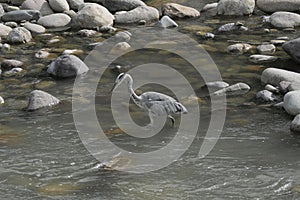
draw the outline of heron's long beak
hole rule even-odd
[[[115,88],[117,84],[118,83],[114,83],[114,84],[110,92],[112,92]]]

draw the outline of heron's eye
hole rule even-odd
[[[119,75],[118,79],[122,79],[124,77],[124,73],[123,73]]]

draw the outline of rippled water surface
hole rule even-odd
[[[276,54],[282,58],[278,62],[266,65],[253,65],[248,60],[249,55],[235,56],[225,53],[226,47],[230,44],[229,39],[261,43],[280,36],[296,37],[299,32],[291,33],[273,30],[269,35],[262,32],[267,26],[261,24],[260,16],[253,15],[249,18],[244,16],[240,18],[250,29],[250,33],[231,35],[218,35],[214,41],[204,40],[196,33],[208,25],[213,31],[219,26],[228,22],[235,22],[237,18],[201,17],[201,19],[178,21],[179,31],[193,38],[207,50],[218,67],[224,80],[230,83],[244,82],[250,85],[252,89],[247,95],[228,97],[226,122],[221,136],[213,150],[204,159],[197,156],[210,118],[210,104],[207,98],[201,99],[201,122],[197,137],[187,152],[179,159],[166,168],[145,174],[132,174],[109,169],[102,166],[86,149],[82,143],[74,125],[72,110],[72,92],[74,80],[54,80],[45,73],[45,66],[65,49],[80,49],[85,52],[79,55],[83,60],[89,52],[88,43],[103,41],[107,36],[82,39],[75,35],[63,33],[53,33],[64,39],[62,44],[46,44],[50,38],[37,37],[34,43],[14,47],[10,53],[4,54],[1,58],[12,58],[24,61],[27,73],[24,77],[0,78],[0,93],[6,100],[6,104],[0,107],[0,199],[300,199],[300,176],[299,163],[300,137],[290,132],[289,127],[292,118],[279,109],[255,102],[255,93],[261,89],[260,76],[263,69],[270,66],[293,69],[297,67],[280,49]],[[98,86],[96,98],[96,108],[98,116],[106,132],[110,133],[108,137],[118,145],[130,150],[148,151],[162,146],[173,138],[172,129],[168,128],[161,135],[150,140],[136,141],[119,132],[106,113],[110,110],[110,90],[115,77],[119,73],[108,69],[103,80]],[[26,112],[22,109],[26,107],[28,94],[34,89],[42,89],[62,99],[62,103],[56,107],[31,113]],[[115,62],[121,63],[129,69],[142,62],[145,57],[154,57],[158,54],[143,51],[141,55],[130,55]],[[51,48],[52,57],[41,61],[33,57],[38,48]],[[148,116],[132,105],[133,117],[138,123],[144,123]],[[196,77],[194,71],[182,71],[198,89],[204,82]],[[211,1],[181,1],[176,1],[198,8]],[[169,59],[174,68],[184,66],[184,62],[179,59]],[[139,28],[129,26],[121,28],[139,34]],[[153,89],[153,84],[141,88],[142,91]],[[163,2],[153,0],[148,3],[157,6]],[[169,90],[160,87],[156,89],[170,94]],[[121,166],[131,161],[125,160]]]

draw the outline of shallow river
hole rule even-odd
[[[256,102],[255,93],[263,88],[260,83],[261,72],[268,66],[293,69],[298,66],[290,61],[288,56],[280,50],[275,54],[282,58],[275,63],[263,66],[251,64],[248,60],[249,55],[235,56],[226,53],[226,47],[230,44],[229,39],[260,43],[282,36],[294,38],[299,34],[273,30],[268,34],[263,33],[263,29],[269,26],[262,25],[260,16],[240,17],[240,20],[251,29],[248,33],[229,35],[217,35],[216,40],[204,40],[197,32],[206,30],[208,25],[213,31],[219,26],[228,22],[235,22],[237,18],[223,17],[204,17],[194,20],[178,21],[179,26],[178,31],[192,38],[205,48],[216,64],[224,80],[231,84],[242,82],[249,84],[252,89],[246,95],[227,97],[227,104],[225,125],[217,143],[209,154],[202,159],[197,156],[211,116],[209,99],[203,97],[200,103],[201,121],[197,136],[187,151],[178,159],[167,167],[149,173],[137,174],[113,170],[113,166],[103,167],[97,159],[90,154],[83,144],[75,127],[72,112],[72,94],[74,79],[54,80],[44,72],[48,63],[65,49],[80,49],[85,52],[78,57],[84,59],[90,51],[89,43],[103,41],[105,37],[79,38],[76,34],[52,33],[63,39],[61,44],[46,44],[51,37],[36,37],[34,43],[13,47],[12,51],[1,56],[1,58],[13,58],[25,62],[26,76],[0,79],[0,93],[6,100],[6,104],[0,107],[0,199],[300,199],[300,171],[299,166],[300,136],[289,132],[289,126],[292,118],[281,110]],[[132,151],[145,152],[160,148],[172,140],[174,129],[167,127],[157,136],[147,140],[136,140],[123,134],[117,129],[111,119],[110,110],[110,90],[117,73],[113,70],[107,70],[97,88],[95,107],[102,126],[109,138],[122,148]],[[145,59],[157,57],[157,61],[171,63],[175,69],[180,69],[196,89],[205,83],[195,76],[195,71],[181,70],[185,64],[181,59],[171,59],[172,55],[164,54],[157,56],[157,52],[148,51],[130,55],[114,62],[128,67],[123,70],[126,71],[138,64],[144,64]],[[34,89],[42,89],[58,97],[63,102],[58,106],[53,108],[30,113],[23,110],[26,106],[28,94]],[[41,61],[33,57],[38,48],[51,48],[52,57]],[[142,125],[148,118],[134,104],[131,108],[133,119]],[[208,0],[199,2],[178,0],[176,2],[200,8],[206,3],[213,2]],[[133,39],[146,30],[129,26],[120,28],[133,32]],[[153,90],[153,84],[141,88],[141,91]],[[157,86],[156,90],[171,94],[169,90]],[[164,30],[147,27],[148,32]],[[160,5],[161,1],[153,1],[148,4]],[[124,169],[128,163],[134,161],[124,159]],[[168,155],[160,155],[162,159]],[[189,51],[183,47],[182,51]],[[188,131],[183,133],[189,135]]]

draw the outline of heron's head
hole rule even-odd
[[[113,86],[111,90],[112,91],[120,85],[124,79],[125,79],[126,75],[125,73],[122,73],[118,75]]]

